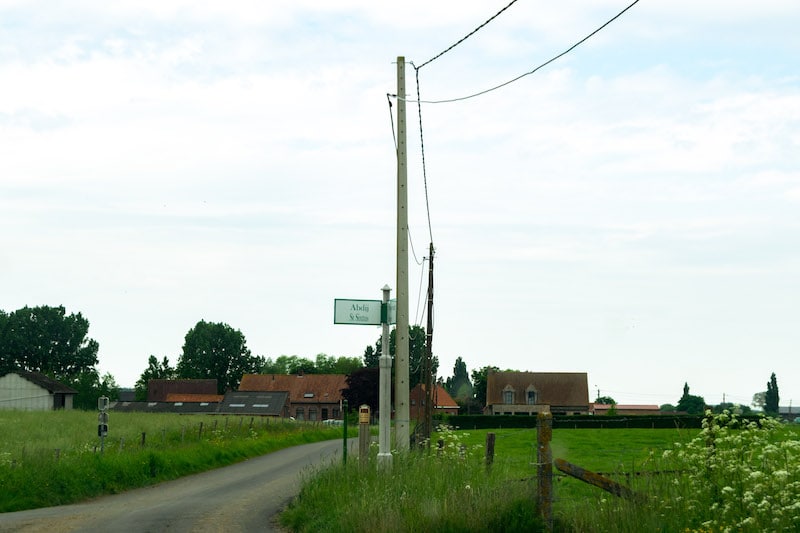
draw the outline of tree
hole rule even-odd
[[[761,410],[764,410],[766,402],[766,392],[758,392],[753,395],[752,403],[751,406]]]
[[[409,326],[409,388],[413,389],[416,385],[422,381],[422,373],[425,367],[424,363],[426,355],[426,334],[425,329],[420,326]],[[390,334],[390,355],[394,360],[396,339],[396,330],[392,330]],[[431,372],[434,379],[438,371],[438,358],[432,355],[431,368]],[[382,352],[382,339],[380,336],[376,342],[376,348],[373,353],[378,355],[375,356],[379,362],[379,357]],[[394,363],[391,370],[395,371]]]
[[[693,395],[689,394],[689,388],[688,383],[685,383],[683,394],[676,407],[678,411],[684,411],[690,414],[703,414],[705,410],[705,402],[703,397]]]
[[[447,379],[444,386],[448,393],[459,403],[464,402],[473,397],[473,386],[468,374],[466,364],[460,356],[455,361],[453,372],[453,376]]]
[[[722,413],[726,410],[737,415],[747,415],[751,414],[752,410],[749,406],[744,406],[732,403],[733,402],[724,402],[717,405],[712,408],[713,413],[718,414]]]
[[[608,396],[599,396],[595,399],[594,403],[598,404],[607,405],[616,405],[617,403],[612,397]]]
[[[778,415],[779,411],[779,392],[775,372],[771,374],[770,380],[767,384],[767,390],[765,396],[764,411],[772,415]]]
[[[328,356],[323,353],[316,355],[316,373],[325,374],[343,374],[347,375],[356,370],[364,366],[360,358],[356,357],[351,357],[341,356],[337,358],[332,356]]]
[[[373,368],[378,368],[379,366],[380,353],[379,353],[371,346],[367,346],[363,355],[364,367]]]
[[[148,383],[150,380],[161,379],[175,379],[177,376],[176,369],[170,365],[169,361],[166,355],[160,363],[154,355],[150,355],[148,359],[148,366],[137,381],[134,388],[136,401],[147,401]]]
[[[100,377],[96,370],[92,369],[83,372],[66,384],[78,391],[73,405],[76,409],[93,410],[97,409],[97,401],[100,396],[105,396],[112,400],[118,399],[119,395],[119,388],[113,376],[109,372]]]
[[[472,371],[471,375],[472,379],[473,389],[476,401],[482,408],[486,406],[487,380],[488,374],[491,372],[500,372],[499,368],[495,366],[486,366]]]
[[[26,306],[7,315],[3,312],[0,321],[0,372],[5,373],[12,370],[20,370],[40,372],[68,384],[84,373],[94,371],[98,362],[97,355],[100,346],[95,340],[87,338],[89,323],[80,313],[67,315],[63,306],[56,307],[42,306],[30,308]]]
[[[342,391],[343,398],[347,401],[350,409],[357,409],[360,405],[365,404],[370,406],[372,412],[377,412],[379,408],[379,368],[370,367],[357,369],[347,376],[346,380],[348,387]]]
[[[217,379],[218,393],[223,395],[226,390],[236,390],[244,373],[256,373],[266,363],[262,357],[253,356],[247,347],[244,335],[227,324],[206,322],[202,319],[186,335],[182,353],[176,367],[177,377],[189,379]]]

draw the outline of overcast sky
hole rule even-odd
[[[387,93],[396,93],[396,56],[419,67],[504,8],[508,0],[447,2],[303,1],[0,1],[0,309],[10,312],[24,306],[59,305],[90,320],[90,336],[100,342],[99,369],[132,387],[152,354],[177,362],[186,332],[200,320],[223,322],[243,332],[254,355],[359,356],[380,336],[380,327],[333,325],[334,298],[380,299],[384,283],[395,289],[396,158]],[[452,103],[421,104],[431,230],[426,212],[417,103],[409,102],[409,223],[415,256],[410,256],[410,322],[423,322],[420,286],[431,233],[435,247],[435,352],[445,379],[460,355],[470,370],[488,365],[517,370],[588,372],[591,399],[599,391],[623,403],[677,403],[685,381],[710,404],[726,400],[748,404],[776,372],[782,404],[800,407],[800,32],[800,4],[795,0],[733,1],[643,0],[584,44],[537,72],[483,96]],[[469,39],[417,71],[423,102],[463,97],[509,81],[567,49],[625,8],[630,1],[520,0]],[[415,69],[407,64],[407,96],[416,100]]]

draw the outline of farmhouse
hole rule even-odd
[[[239,386],[239,392],[288,392],[288,414],[298,420],[307,420],[311,421],[341,418],[342,389],[347,388],[346,376],[337,374],[299,374],[295,375],[273,374],[244,374]]]
[[[0,377],[0,409],[13,409],[39,411],[63,409],[72,409],[74,397],[77,391],[43,374],[37,372],[15,371],[6,374]]]
[[[433,407],[432,416],[437,416],[445,414],[450,415],[457,415],[459,411],[459,406],[438,382],[432,391],[433,393],[432,403]],[[424,419],[426,403],[425,385],[420,383],[415,386],[410,392],[410,417],[414,420],[420,421]]]
[[[491,372],[487,375],[486,414],[534,415],[540,412],[550,412],[554,414],[589,414],[588,378],[586,373],[526,372]]]

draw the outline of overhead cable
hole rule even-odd
[[[418,67],[414,68],[421,68],[437,59],[447,53],[483,28],[485,26],[505,11],[518,0],[512,0],[511,2],[468,34],[435,56],[423,63]]]
[[[479,92],[465,96],[439,100],[417,100],[418,103],[436,104],[457,102],[469,99],[486,94],[506,86],[534,73],[569,53],[595,35],[630,9],[641,0],[635,0],[614,16],[592,32],[562,52],[529,71],[501,84]],[[411,102],[409,99],[405,101]]]

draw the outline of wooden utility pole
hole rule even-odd
[[[396,289],[397,305],[395,358],[395,429],[396,447],[398,451],[408,450],[410,445],[409,380],[409,338],[408,333],[409,323],[408,286],[408,237],[407,188],[407,165],[405,63],[403,55],[397,58],[397,136],[397,250],[396,267],[397,285]]]
[[[427,319],[425,364],[424,371],[425,397],[425,413],[424,428],[425,432],[424,436],[426,440],[429,440],[432,432],[432,417],[437,395],[434,390],[434,381],[432,367],[433,313],[433,290],[434,276],[433,278],[434,250],[433,244],[431,241],[429,251],[429,278],[427,304]]]

